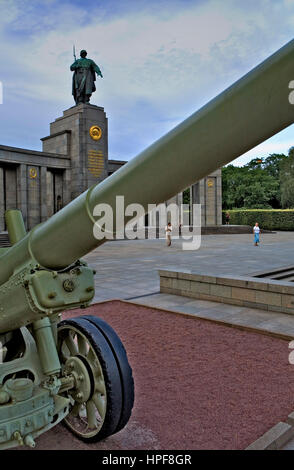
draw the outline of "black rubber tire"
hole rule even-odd
[[[123,397],[120,373],[118,368],[116,359],[108,342],[98,328],[92,323],[81,317],[65,320],[59,323],[58,327],[59,333],[58,348],[59,352],[62,338],[62,327],[71,326],[79,330],[88,340],[96,354],[102,368],[106,390],[107,398],[107,404],[105,418],[102,426],[96,435],[88,437],[82,436],[77,432],[74,431],[66,421],[66,417],[63,421],[67,428],[80,439],[86,442],[96,442],[109,436],[115,433],[120,422],[122,411],[123,402],[122,397]]]
[[[126,425],[130,418],[134,402],[134,382],[132,374],[132,370],[129,364],[126,351],[121,340],[113,328],[106,322],[99,317],[87,315],[82,317],[86,319],[98,328],[104,336],[112,350],[113,354],[115,357],[120,374],[123,398],[122,411],[119,423],[115,432],[119,431]]]

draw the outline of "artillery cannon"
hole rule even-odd
[[[117,432],[125,426],[131,414],[134,397],[132,372],[122,343],[112,328],[100,319],[87,315],[60,322],[60,313],[68,309],[87,307],[94,296],[94,272],[80,258],[107,240],[94,238],[93,229],[96,220],[93,214],[94,207],[99,203],[109,204],[115,211],[117,195],[123,196],[126,204],[138,203],[147,209],[149,204],[159,204],[216,169],[236,158],[294,122],[292,90],[294,86],[294,41],[291,41],[229,88],[148,148],[110,177],[82,194],[48,220],[26,233],[20,211],[6,211],[6,222],[12,247],[1,250],[0,264],[0,445],[2,449],[24,444],[34,447],[35,438],[63,420],[71,431],[80,438],[88,442],[96,441]],[[114,233],[120,231],[130,218],[124,215],[114,221]]]

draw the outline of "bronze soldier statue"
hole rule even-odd
[[[89,103],[92,94],[96,89],[95,85],[96,77],[96,73],[103,78],[100,68],[96,65],[94,61],[86,58],[87,54],[87,51],[83,50],[80,53],[81,58],[76,60],[71,66],[69,70],[74,71],[73,79],[72,92],[77,106],[79,103]]]

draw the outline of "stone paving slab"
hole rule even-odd
[[[205,318],[226,321],[230,323],[242,326],[251,327],[276,333],[283,335],[294,336],[294,317],[290,315],[278,313],[274,313],[263,310],[248,309],[245,307],[240,307],[230,306],[213,302],[207,302],[206,307],[197,304],[197,301],[193,302],[189,302],[189,297],[178,296],[171,294],[162,294],[157,294],[135,299],[133,300],[138,304],[160,308],[176,312],[185,313]]]
[[[131,297],[137,295],[137,285],[140,284],[140,295],[159,291],[159,281],[158,270],[195,271],[214,276],[223,274],[238,276],[247,276],[258,271],[288,266],[294,262],[294,232],[278,232],[271,234],[263,234],[259,248],[254,246],[251,234],[233,235],[208,235],[202,236],[200,249],[192,251],[182,251],[182,240],[172,240],[172,247],[167,247],[164,240],[123,240],[106,243],[83,258],[97,271],[95,279],[96,289],[94,301],[116,298],[112,291],[125,288],[128,292],[122,298]]]

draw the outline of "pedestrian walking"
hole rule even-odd
[[[170,222],[169,222],[165,228],[166,236],[166,240],[167,246],[171,246],[171,238],[172,226]]]
[[[225,215],[225,224],[228,225],[229,225],[230,219],[230,214],[227,212]]]
[[[258,222],[256,222],[255,226],[253,228],[254,238],[254,242],[255,246],[258,246],[258,243],[260,243],[260,228]]]

